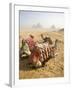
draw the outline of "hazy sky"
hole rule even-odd
[[[32,27],[33,25],[37,25],[39,23],[45,28],[49,28],[50,26],[55,25],[57,27],[64,27],[64,13],[48,12],[41,12],[27,11],[20,11],[20,27]]]

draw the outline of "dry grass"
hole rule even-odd
[[[52,38],[53,42],[56,38],[57,39],[61,42],[58,42],[58,47],[56,52],[58,53],[57,57],[56,55],[55,58],[52,58],[47,62],[45,67],[43,67],[36,69],[32,69],[28,66],[27,62],[28,64],[28,59],[20,60],[19,66],[20,66],[19,70],[20,68],[19,73],[19,78],[22,79],[27,79],[25,78],[29,79],[32,78],[30,79],[35,78],[42,78],[57,77],[63,77],[64,75],[64,32],[63,31],[59,32],[61,31],[49,32],[46,30],[47,31],[43,30],[42,29],[42,33],[41,30],[39,31],[33,30],[27,31],[29,30],[26,31],[21,31],[20,34],[20,45],[21,47],[21,42],[22,38],[24,38],[30,34],[34,35],[35,36],[35,40],[40,40],[41,39],[40,35],[41,33],[48,35]]]

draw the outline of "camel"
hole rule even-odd
[[[44,51],[45,49],[46,53],[48,53],[47,58],[50,56],[50,57],[54,57],[55,53],[55,51],[57,48],[57,43],[58,41],[57,38],[53,44],[49,44],[48,42],[42,43],[37,43],[36,45],[40,50]]]
[[[49,44],[53,44],[53,43],[50,37],[49,36],[45,36],[42,34],[41,33],[41,37],[43,41],[44,42],[48,42]]]
[[[54,43],[55,44],[50,45],[46,42],[47,43],[36,43],[36,45],[32,52],[31,51],[30,60],[32,60],[33,65],[36,67],[40,67],[45,65],[45,61],[46,62],[51,58],[55,57],[55,51],[57,47],[57,38]]]
[[[32,51],[30,51],[29,47],[27,43],[28,42],[25,42],[24,38],[22,41],[22,47],[20,49],[20,58],[27,56],[30,57],[28,59],[29,63],[30,63],[35,67],[37,68],[38,67],[44,66],[45,65],[45,61],[46,62],[51,58],[55,57],[55,51],[57,47],[57,40],[58,42],[57,38],[53,44],[49,44],[48,42],[38,43],[38,41]]]
[[[28,44],[24,41],[26,40],[22,39],[22,45],[19,52],[20,58],[23,58],[29,56],[31,54]]]

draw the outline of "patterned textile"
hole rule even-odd
[[[33,38],[29,37],[25,40],[29,46],[29,49],[32,51],[35,46],[35,40],[34,42]]]
[[[50,53],[50,49],[48,43],[45,43],[41,44],[36,44],[35,47],[31,53],[30,58],[29,59],[30,63],[37,63],[39,61],[42,63],[43,62],[48,58],[49,58]]]

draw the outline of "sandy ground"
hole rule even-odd
[[[59,54],[56,56],[54,57],[56,58],[52,58],[47,62],[45,67],[37,68],[38,69],[33,69],[28,66],[28,59],[20,60],[19,63],[19,78],[22,79],[27,79],[38,78],[42,78],[57,77],[63,77],[64,75],[64,31],[55,31],[49,32],[46,30],[47,31],[43,30],[41,31],[43,32],[34,30],[30,31],[32,30],[28,31],[22,31],[24,30],[20,31],[20,45],[21,47],[21,42],[22,38],[26,38],[29,34],[31,34],[35,36],[35,40],[41,40],[40,34],[43,33],[45,35],[46,35],[50,36],[53,41],[56,39],[60,40],[59,41],[57,47],[57,51],[55,52]]]

